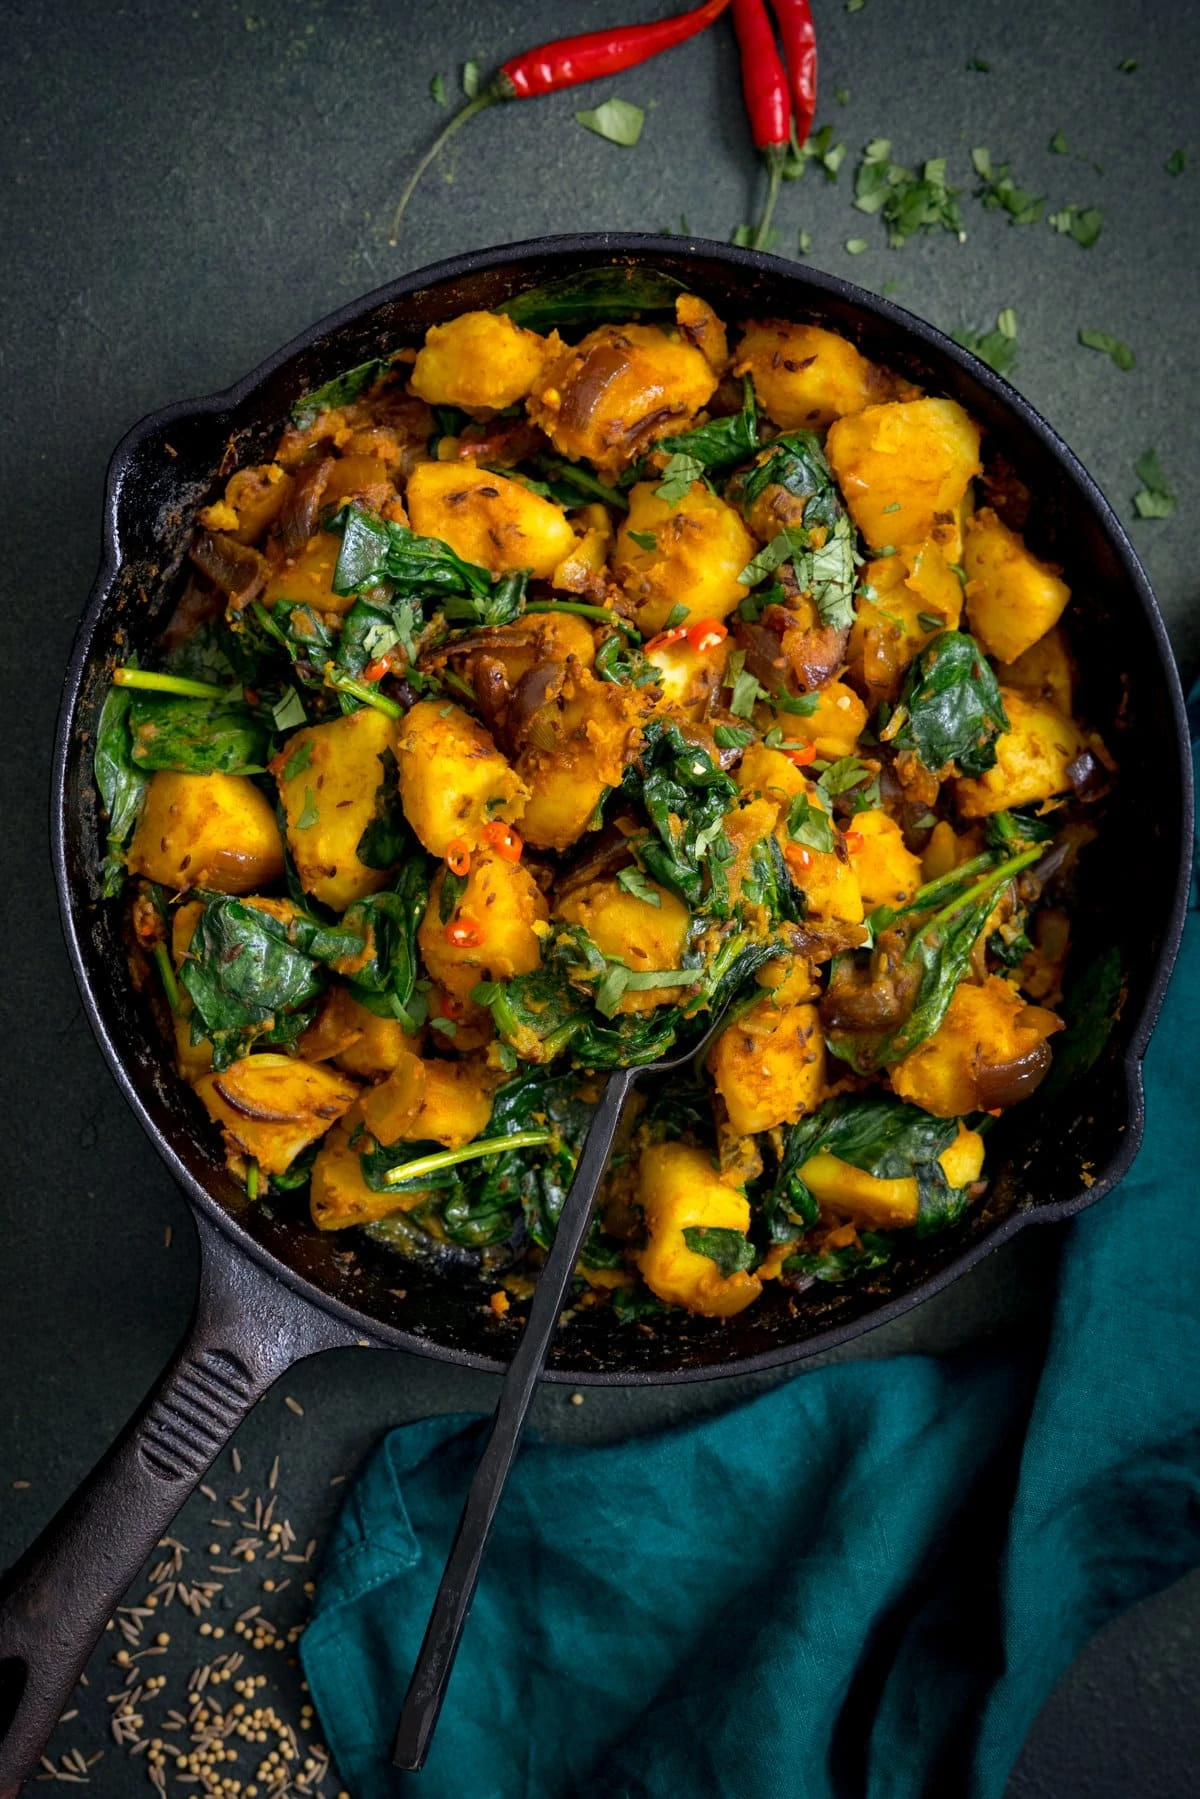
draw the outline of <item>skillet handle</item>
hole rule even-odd
[[[322,1349],[364,1342],[352,1329],[312,1306],[250,1260],[203,1218],[197,1218],[201,1250],[201,1277],[196,1309],[188,1332],[160,1381],[118,1439],[17,1564],[0,1581],[0,1799],[14,1799],[32,1773],[108,1618],[184,1502],[259,1398],[291,1364]]]

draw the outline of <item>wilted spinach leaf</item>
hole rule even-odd
[[[492,627],[510,622],[521,613],[528,575],[526,570],[495,578],[488,570],[465,560],[439,539],[420,537],[407,527],[382,518],[358,506],[348,505],[327,522],[330,530],[343,536],[332,584],[333,592],[347,596],[367,590],[370,598],[378,600],[377,589],[383,587],[418,605],[429,602],[452,623]]]
[[[184,698],[154,693],[133,693],[129,709],[132,762],[146,771],[167,770],[200,774],[261,772],[269,759],[271,732],[262,717],[243,705],[227,701]]]
[[[1053,1065],[1041,1089],[1043,1095],[1050,1096],[1063,1092],[1087,1073],[1098,1061],[1108,1041],[1120,1010],[1124,978],[1120,951],[1113,945],[1074,975],[1067,985],[1061,1010],[1068,1028],[1056,1039]]]
[[[524,328],[543,333],[556,328],[569,341],[603,322],[624,322],[642,315],[673,317],[676,297],[687,290],[683,283],[662,271],[620,265],[593,269],[552,280],[514,296],[494,309]]]
[[[378,1016],[397,1017],[408,1031],[416,1030],[424,1015],[424,996],[417,991],[419,968],[416,933],[425,912],[429,889],[426,858],[417,850],[405,860],[390,888],[354,903],[344,915],[343,928],[355,933],[371,952],[362,965],[342,970],[349,982],[354,998]]]
[[[826,1283],[839,1284],[885,1265],[891,1258],[891,1246],[886,1236],[876,1232],[864,1231],[856,1241],[838,1248],[825,1248],[812,1252],[800,1252],[787,1257],[783,1263],[784,1274],[806,1275]]]
[[[388,365],[386,361],[376,358],[345,371],[301,398],[294,406],[292,412],[292,423],[302,429],[309,425],[324,411],[350,404],[369,389],[386,372]]]
[[[899,701],[907,716],[892,741],[896,749],[913,751],[926,768],[935,773],[954,762],[964,776],[980,776],[996,764],[996,739],[1010,728],[995,675],[973,637],[963,632],[945,631],[929,642],[910,665]]]
[[[744,384],[743,408],[735,414],[711,420],[686,432],[662,438],[655,445],[655,449],[687,457],[705,471],[714,472],[729,468],[751,456],[759,447],[758,416],[752,383],[746,378]]]
[[[712,1260],[722,1275],[728,1277],[737,1272],[748,1271],[755,1266],[758,1259],[754,1246],[743,1233],[734,1229],[722,1227],[686,1226],[682,1233],[687,1248]]]
[[[120,894],[125,878],[125,850],[137,824],[149,779],[132,760],[129,716],[132,690],[113,685],[105,699],[97,730],[93,767],[97,786],[108,818],[107,853],[101,870],[102,890],[106,898]]]
[[[648,726],[639,759],[625,773],[622,791],[643,807],[658,835],[637,841],[637,855],[648,873],[693,908],[701,904],[716,916],[728,917],[729,897],[725,865],[733,855],[721,824],[738,799],[736,783],[717,766],[704,748],[688,741],[677,724],[654,720]]]
[[[314,959],[290,942],[286,923],[231,896],[208,896],[177,977],[193,1001],[192,1042],[208,1037],[213,1045],[213,1067],[220,1072],[245,1053],[255,1041],[291,1042],[311,1019],[311,1008],[324,984]]]
[[[795,497],[806,501],[802,522],[808,530],[821,524],[831,531],[843,511],[831,472],[818,439],[811,431],[797,430],[777,437],[758,462],[738,480],[738,499],[747,511],[769,486],[780,486]]]

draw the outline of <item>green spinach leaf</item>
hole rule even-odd
[[[312,1018],[312,1007],[324,984],[314,959],[290,942],[287,924],[228,895],[209,895],[177,976],[193,1002],[192,1041],[212,1040],[214,1069],[220,1072],[258,1043],[292,1042]]]
[[[106,897],[115,897],[122,889],[126,873],[125,851],[138,822],[149,778],[133,761],[130,728],[131,690],[113,685],[106,696],[97,729],[93,763],[95,779],[108,820],[107,852],[101,871],[102,891]]]
[[[687,1248],[710,1259],[724,1277],[751,1269],[757,1264],[758,1257],[753,1245],[743,1233],[734,1229],[721,1227],[686,1226],[682,1233]]]
[[[324,411],[350,404],[374,385],[387,370],[388,364],[385,360],[374,358],[344,372],[301,398],[292,409],[292,423],[302,429],[306,428]]]
[[[269,759],[271,732],[261,716],[243,705],[226,701],[180,698],[154,693],[134,693],[129,708],[132,761],[136,767],[149,771],[165,770],[201,774],[218,773],[233,774],[261,772]]]
[[[925,646],[911,664],[898,702],[907,716],[891,741],[897,749],[913,751],[925,767],[936,774],[953,762],[965,776],[980,776],[996,764],[996,739],[1010,728],[996,677],[973,637],[963,632],[944,631]]]

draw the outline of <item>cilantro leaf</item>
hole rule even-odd
[[[630,867],[620,871],[617,876],[617,882],[624,890],[645,903],[657,908],[661,908],[661,895],[639,868]]]
[[[813,803],[808,792],[801,792],[794,797],[789,808],[787,824],[788,835],[795,842],[822,853],[831,853],[834,849],[833,825],[830,816],[821,805]]]
[[[735,1229],[724,1227],[684,1226],[682,1234],[688,1249],[712,1260],[723,1276],[728,1277],[737,1272],[748,1271],[756,1265],[757,1257],[754,1247],[743,1233]]]
[[[704,469],[700,459],[682,452],[676,452],[670,456],[664,468],[662,480],[654,491],[655,495],[669,505],[674,506],[689,493],[694,483],[703,477]]]
[[[1165,477],[1157,453],[1149,449],[1134,465],[1134,470],[1143,486],[1134,496],[1134,506],[1139,517],[1149,519],[1162,519],[1172,516],[1176,507],[1176,498],[1167,490]]]
[[[643,129],[645,115],[642,108],[613,96],[594,109],[578,111],[574,115],[577,123],[608,141],[623,147],[634,147],[639,140]]]

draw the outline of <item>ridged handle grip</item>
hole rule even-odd
[[[109,1616],[195,1486],[258,1399],[291,1364],[322,1349],[363,1341],[353,1330],[309,1304],[252,1262],[205,1220],[197,1219],[202,1255],[198,1305],[188,1333],[158,1385],[111,1449],[18,1563],[0,1581],[0,1799],[14,1799],[32,1773]]]

